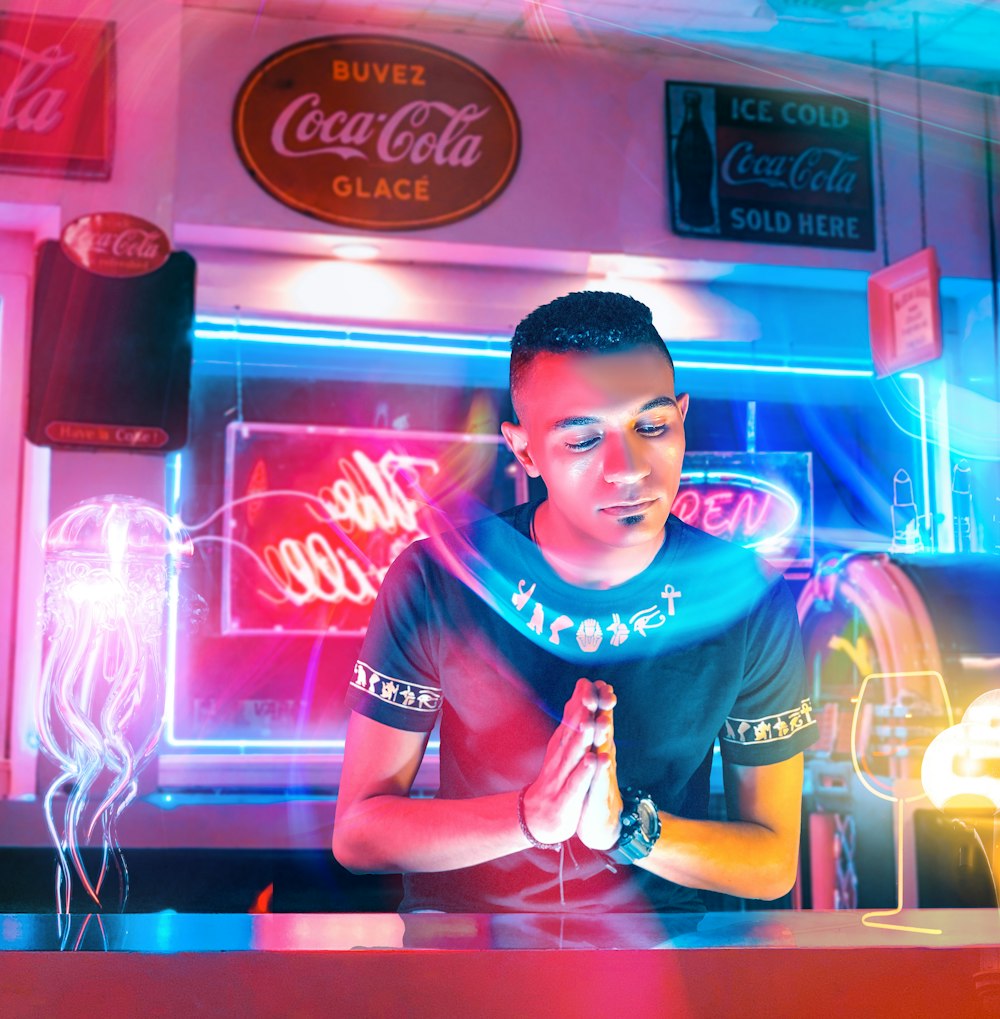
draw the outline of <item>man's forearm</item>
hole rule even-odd
[[[416,799],[394,795],[378,795],[353,803],[346,814],[336,816],[332,849],[338,861],[349,870],[360,873],[423,872],[447,871],[483,863],[529,848],[529,843],[520,828],[517,813],[517,791],[460,800]]]
[[[661,813],[661,835],[651,854],[637,865],[678,884],[748,898],[775,899],[788,892],[794,882],[797,866],[798,842],[756,823],[740,821],[713,821],[691,820]]]

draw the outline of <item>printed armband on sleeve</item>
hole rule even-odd
[[[363,661],[358,661],[351,681],[348,688],[346,700],[348,707],[375,720],[396,728],[420,732],[432,729],[440,710],[442,698],[440,688],[385,675]]]
[[[775,763],[792,758],[818,739],[818,727],[809,698],[804,698],[796,708],[751,719],[728,716],[720,735],[720,747],[724,760],[730,763],[745,765],[761,765]]]

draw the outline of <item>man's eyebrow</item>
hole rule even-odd
[[[668,406],[677,407],[676,400],[672,397],[664,395],[655,398],[649,401],[638,409],[637,413],[642,413],[659,407]]]
[[[572,416],[557,420],[552,426],[553,431],[575,427],[591,425],[600,423],[600,419],[592,416]],[[637,409],[635,413],[640,414],[656,408],[667,406],[677,407],[675,398],[663,395],[655,398],[647,402]]]
[[[590,416],[574,416],[557,420],[552,426],[553,430],[557,430],[580,426],[595,424],[599,423],[600,419]]]

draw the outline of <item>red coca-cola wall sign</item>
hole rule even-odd
[[[138,217],[123,213],[110,212],[84,215],[73,221],[64,228],[61,239],[62,249],[71,260],[82,268],[100,275],[117,277],[140,276],[157,270],[165,263],[170,254],[170,243],[165,233],[156,225]]]
[[[0,171],[107,179],[111,172],[114,131],[114,24],[92,20],[0,14]]]
[[[449,51],[418,42],[371,36],[335,36],[304,41],[273,54],[253,71],[239,90],[234,111],[234,138],[239,155],[257,183],[277,200],[310,216],[345,227],[378,230],[402,230],[438,226],[472,215],[496,199],[512,178],[520,153],[520,127],[513,105],[501,86],[479,67]]]

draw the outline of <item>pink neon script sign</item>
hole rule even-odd
[[[223,629],[230,633],[332,633],[355,636],[364,632],[373,603],[390,564],[413,541],[469,518],[471,508],[485,501],[495,481],[499,438],[491,435],[244,423],[231,426],[227,433],[227,510],[223,592]]]
[[[299,606],[319,601],[334,605],[346,601],[359,606],[373,602],[390,563],[410,542],[426,535],[417,521],[422,504],[407,495],[398,478],[402,471],[415,483],[437,476],[441,468],[436,460],[386,452],[376,462],[359,449],[339,460],[340,477],[320,489],[305,507],[316,519],[317,528],[304,535],[282,537],[263,547],[263,556],[276,591],[260,590],[261,596],[277,604],[286,601]],[[383,563],[365,553],[375,551],[372,535],[385,535],[388,541],[388,562]],[[331,543],[329,524],[341,543]]]

